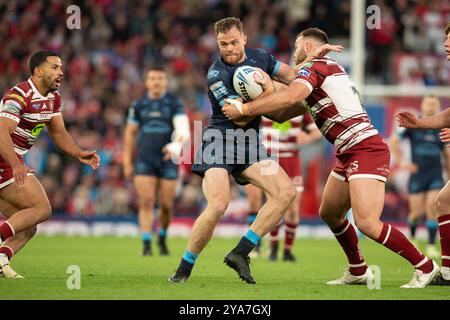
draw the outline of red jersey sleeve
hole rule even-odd
[[[297,74],[296,78],[293,80],[300,82],[304,84],[309,88],[310,92],[317,88],[321,86],[326,77],[327,71],[327,66],[326,62],[320,61],[313,61],[315,62],[310,62],[301,67]]]
[[[27,102],[25,98],[16,90],[12,89],[6,93],[1,101],[0,106],[0,117],[7,118],[19,122],[22,116],[25,111],[27,106]]]

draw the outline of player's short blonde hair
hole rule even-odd
[[[242,34],[244,34],[244,30],[243,25],[239,18],[231,17],[227,17],[215,22],[214,27],[216,37],[219,33],[225,33],[229,31],[232,27],[236,27],[240,32]]]
[[[445,33],[447,36],[450,32],[450,22],[448,23],[447,24],[447,25],[445,29]]]

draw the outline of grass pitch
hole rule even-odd
[[[424,289],[399,289],[412,278],[413,269],[407,262],[385,248],[369,240],[362,240],[360,245],[369,265],[377,265],[381,271],[381,290],[370,290],[365,286],[327,286],[324,282],[340,277],[347,267],[345,256],[336,240],[297,239],[294,250],[299,262],[292,263],[280,261],[270,263],[265,256],[251,261],[252,272],[257,284],[249,285],[239,280],[235,272],[223,264],[223,258],[239,239],[217,239],[213,238],[199,258],[188,282],[183,284],[168,283],[167,279],[176,269],[186,245],[187,239],[169,239],[170,257],[160,257],[154,243],[153,257],[140,257],[141,245],[140,239],[104,237],[53,237],[37,236],[12,261],[12,267],[26,278],[24,279],[8,279],[0,278],[0,300],[9,299],[117,299],[208,300],[213,299],[237,300],[346,299],[450,299],[450,287],[428,287]],[[81,273],[80,280],[81,289],[67,289],[68,278],[72,275],[66,272],[71,265],[79,266]],[[266,239],[262,248],[266,251],[268,244]]]

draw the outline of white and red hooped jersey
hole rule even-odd
[[[5,94],[0,102],[0,117],[8,118],[17,122],[18,124],[11,136],[15,151],[20,156],[24,155],[33,145],[37,139],[40,133],[44,128],[46,123],[50,121],[52,117],[61,114],[61,98],[58,92],[50,92],[46,97],[42,96],[36,88],[31,79],[20,83],[11,89]]]
[[[333,60],[327,57],[316,59],[304,65],[299,71],[295,80],[304,84],[308,87],[311,93],[306,100],[306,104],[317,126],[328,141],[335,145],[337,153],[343,152],[362,141],[379,133],[372,124],[368,115],[361,103],[359,95],[354,84],[349,78],[343,67]]]
[[[297,142],[297,136],[304,128],[308,131],[317,127],[309,114],[305,114],[291,119],[281,124],[273,121],[263,116],[261,121],[263,138],[263,143],[270,155],[276,155],[281,158],[293,157],[297,157],[299,149]]]

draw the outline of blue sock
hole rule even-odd
[[[165,229],[159,228],[158,231],[158,236],[161,237],[166,237],[167,233],[167,230]]]
[[[195,254],[187,250],[183,253],[182,259],[189,263],[189,264],[194,265],[195,262],[199,255],[200,254]]]
[[[427,220],[426,225],[428,230],[429,238],[429,244],[435,244],[436,237],[438,226],[438,222],[435,220]]]
[[[151,241],[152,239],[152,232],[142,232],[141,235],[141,239],[144,241]]]
[[[261,239],[261,237],[254,232],[250,228],[244,236],[246,238],[255,246],[257,246]]]

